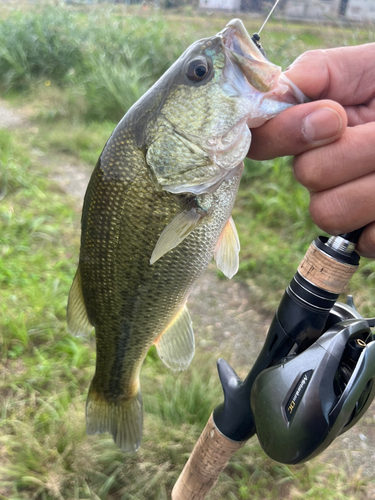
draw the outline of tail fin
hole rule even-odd
[[[107,401],[97,393],[91,386],[89,392],[86,407],[86,431],[88,435],[99,433],[108,432],[112,434],[114,442],[120,447],[122,451],[129,452],[137,451],[139,449],[142,436],[143,424],[143,420],[142,399],[140,391],[130,399],[117,403]]]

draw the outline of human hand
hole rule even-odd
[[[248,156],[254,159],[260,160],[289,155],[295,156],[293,166],[295,178],[310,191],[310,212],[313,220],[319,227],[330,234],[340,234],[366,226],[356,249],[364,256],[375,258],[375,43],[359,46],[306,52],[299,57],[285,73],[312,102],[290,108],[274,118],[258,129],[252,129],[253,139]]]

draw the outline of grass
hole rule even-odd
[[[0,24],[0,87],[10,103],[27,111],[32,127],[9,132],[0,129],[0,355],[2,367],[0,381],[0,499],[15,500],[89,499],[128,500],[166,500],[210,413],[222,398],[212,355],[200,348],[188,372],[175,375],[163,367],[152,349],[148,355],[141,374],[146,419],[142,447],[136,455],[123,455],[108,436],[85,436],[84,417],[86,392],[94,371],[95,353],[93,338],[74,338],[67,334],[65,318],[66,300],[75,269],[78,254],[80,214],[75,201],[61,192],[49,178],[49,161],[40,161],[41,156],[58,161],[60,154],[94,164],[117,119],[177,56],[190,41],[219,30],[225,24],[225,17],[193,16],[179,12],[161,16],[135,7],[127,9],[122,6],[41,9],[37,4],[32,13],[8,12]],[[275,306],[308,245],[318,232],[308,217],[308,195],[293,179],[288,158],[262,163],[248,162],[234,214],[241,238],[242,254],[239,278],[255,284],[263,307],[269,310]],[[349,477],[341,467],[316,460],[296,467],[289,467],[274,463],[266,457],[253,439],[233,459],[210,496],[210,500],[229,499],[291,499],[360,500],[366,498],[369,482],[358,473]],[[261,37],[273,60],[286,64],[308,47],[328,46],[374,40],[369,28],[328,26],[323,31],[309,26],[289,24],[286,29],[275,21]],[[374,300],[371,293],[375,278],[375,265],[365,260],[350,284],[364,315],[374,313]],[[245,19],[249,30],[254,32],[259,26],[258,20]]]
[[[154,16],[146,20],[135,17],[122,17],[110,16],[104,10],[98,15],[94,14],[87,18],[72,14],[62,9],[46,8],[38,15],[16,13],[0,23],[0,85],[4,92],[30,89],[36,79],[47,87],[53,82],[62,87],[74,88],[70,95],[73,108],[82,94],[85,102],[85,115],[87,119],[110,119],[118,121],[132,104],[165,72],[171,61],[179,56],[188,42],[184,37],[176,39],[162,18]]]

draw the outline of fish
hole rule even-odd
[[[154,344],[161,360],[172,370],[186,369],[193,357],[195,345],[192,322],[186,303],[192,287],[214,257],[218,267],[229,279],[238,271],[240,243],[231,214],[243,170],[243,162],[251,142],[251,130],[290,106],[303,102],[303,95],[282,73],[280,67],[270,62],[250,37],[240,19],[234,19],[217,35],[193,43],[153,86],[129,110],[118,124],[104,147],[89,182],[84,200],[81,225],[81,245],[78,265],[68,298],[67,317],[68,330],[74,335],[88,335],[95,327],[96,345],[96,368],[88,393],[86,408],[86,432],[90,434],[109,432],[118,446],[125,452],[135,452],[140,446],[143,427],[143,415],[139,376],[147,352]]]

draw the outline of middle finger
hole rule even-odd
[[[299,182],[311,191],[320,191],[332,188],[366,175],[375,171],[375,146],[374,142],[375,132],[375,122],[374,122],[347,128],[342,137],[335,142],[306,152],[295,157],[293,165],[294,174],[298,182]]]

